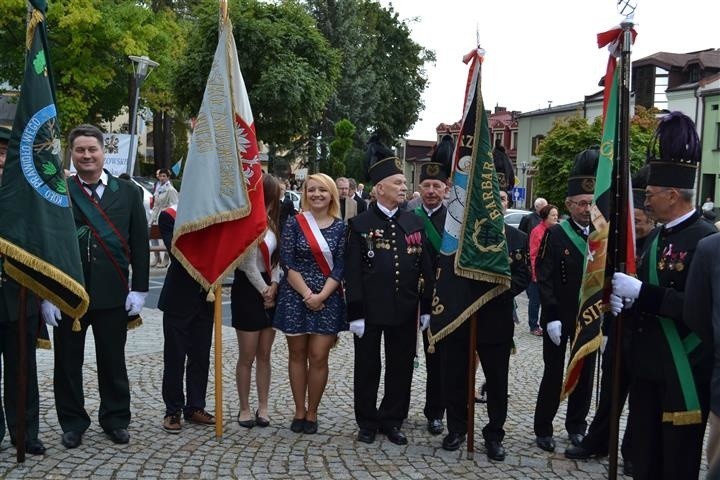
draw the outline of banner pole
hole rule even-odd
[[[223,434],[223,390],[222,361],[222,285],[215,286],[214,315],[214,339],[215,347],[214,356],[215,366],[214,370],[215,378],[215,426],[216,440],[221,442]]]
[[[630,212],[628,212],[627,186],[630,181],[630,150],[629,146],[630,136],[630,61],[632,42],[632,29],[634,25],[629,18],[620,23],[623,30],[622,51],[620,66],[620,93],[618,113],[619,129],[618,162],[616,180],[616,219],[615,264],[621,272],[626,273],[627,241],[629,235],[628,228],[628,220]],[[612,378],[609,451],[609,469],[608,478],[612,480],[617,479],[619,434],[619,419],[622,408],[620,401],[620,379],[623,374],[622,369],[622,339],[623,311],[614,319],[613,338]]]
[[[472,459],[474,452],[474,437],[475,399],[476,353],[475,348],[477,332],[477,311],[470,316],[470,324],[468,346],[468,363],[467,394],[466,403],[467,401],[467,459]]]

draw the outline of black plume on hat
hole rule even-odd
[[[695,183],[695,175],[701,154],[699,138],[693,121],[687,116],[679,111],[675,111],[661,118],[651,145],[649,155],[650,172],[647,185],[670,187],[687,188],[693,188]],[[655,144],[657,144],[658,156],[655,156]]]
[[[431,156],[431,161],[421,165],[420,182],[429,179],[435,179],[445,182],[450,176],[452,165],[452,161],[454,150],[454,142],[451,135],[444,135],[440,141],[433,149]]]
[[[647,184],[650,171],[650,166],[646,164],[632,176],[632,188],[634,208],[644,209],[645,196],[645,191]]]
[[[567,196],[571,196],[585,194],[593,194],[595,187],[596,172],[599,156],[599,146],[595,145],[583,151],[576,156],[574,162],[568,181],[568,191]]]
[[[365,161],[366,177],[375,184],[387,177],[399,173],[403,173],[400,162],[393,151],[381,143],[377,135],[372,135],[367,144],[366,156]]]

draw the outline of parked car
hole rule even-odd
[[[292,201],[295,209],[298,213],[300,210],[301,196],[299,192],[291,190],[286,190],[285,195],[285,199],[290,198]]]
[[[520,222],[523,217],[531,212],[527,210],[517,209],[507,209],[504,218],[505,223],[514,227],[518,228]]]

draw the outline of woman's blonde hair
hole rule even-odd
[[[303,185],[303,189],[301,199],[301,208],[306,211],[309,210],[309,202],[307,196],[307,186],[310,180],[313,180],[323,185],[330,192],[331,200],[328,209],[328,215],[336,218],[340,218],[339,194],[334,180],[328,175],[321,173],[316,173],[307,177]]]

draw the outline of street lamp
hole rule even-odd
[[[130,144],[126,169],[127,175],[132,175],[133,173],[137,151],[135,140],[137,125],[137,114],[139,99],[141,85],[148,76],[153,68],[157,67],[159,63],[152,60],[145,56],[138,57],[131,54],[129,57],[133,65],[135,84],[135,92],[133,105],[130,114]]]
[[[523,208],[526,208],[527,204],[527,194],[528,196],[527,188],[527,174],[526,174],[528,167],[528,162],[526,161],[521,161],[520,164],[520,168],[522,173],[524,194],[523,201]]]

